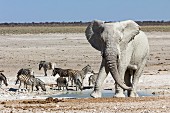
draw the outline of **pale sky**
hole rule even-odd
[[[166,21],[170,21],[170,0],[0,0],[0,23],[9,22],[66,22],[81,21],[85,22],[90,21],[96,19],[98,19],[106,21],[118,21],[130,19],[137,21],[159,21],[163,20]]]

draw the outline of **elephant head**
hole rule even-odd
[[[90,23],[85,32],[86,36],[87,39],[92,46],[93,47],[98,50],[102,52],[101,53],[106,62],[106,64],[115,81],[119,84],[119,86],[123,88],[124,89],[129,90],[132,88],[130,87],[129,87],[124,84],[124,80],[120,77],[118,68],[120,59],[120,54],[127,46],[129,42],[134,39],[134,38],[139,32],[139,26],[135,22],[130,20],[126,21],[119,22],[113,23],[106,23],[103,21],[97,20],[95,20]]]

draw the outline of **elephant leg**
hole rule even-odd
[[[114,97],[125,97],[124,91],[115,81],[115,93]],[[124,80],[125,72],[125,70],[126,68],[120,66],[119,69],[120,70],[122,70],[118,73],[120,73],[120,78]],[[114,75],[113,74],[113,76],[114,76]]]
[[[137,91],[136,90],[139,79],[142,73],[146,63],[147,59],[143,59],[145,60],[140,64],[140,66],[136,71],[133,76],[132,81],[132,88],[134,88],[130,91],[129,92],[129,96],[132,97],[138,97]]]
[[[128,69],[125,73],[125,78],[124,76],[125,83],[127,86],[132,87],[131,79],[133,75],[134,71],[135,70],[132,70]],[[131,91],[127,91],[127,95],[129,98],[130,94]]]
[[[115,85],[115,93],[114,97],[125,97],[124,92],[124,91],[116,82]]]
[[[100,68],[98,77],[97,78],[95,83],[93,92],[91,93],[91,97],[96,98],[103,96],[101,95],[102,85],[109,72],[109,71],[106,65],[105,60],[103,57],[102,62]]]

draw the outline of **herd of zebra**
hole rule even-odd
[[[89,84],[89,86],[92,84],[94,84],[97,77],[98,73],[94,73],[94,71],[92,70],[90,65],[85,66],[82,70],[65,69],[59,68],[56,67],[56,63],[48,62],[44,61],[40,61],[39,65],[39,69],[40,71],[42,67],[44,70],[45,76],[47,76],[47,70],[52,70],[52,75],[50,76],[56,76],[58,73],[59,77],[56,80],[56,85],[60,91],[62,86],[64,91],[64,86],[68,91],[68,84],[70,81],[71,85],[76,87],[76,91],[79,90],[83,90],[83,83],[84,79],[88,73],[92,73],[88,80]],[[33,87],[34,88],[35,86],[37,91],[39,90],[39,86],[43,91],[46,91],[45,82],[44,80],[44,82],[40,79],[35,77],[34,74],[34,72],[32,68],[23,68],[19,70],[17,74],[17,79],[15,85],[19,83],[17,82],[20,82],[19,87],[20,90],[21,88],[21,83],[24,87],[24,89],[28,89],[30,91],[34,91]],[[6,86],[8,86],[7,79],[3,73],[1,71],[0,74],[0,87],[2,83],[2,80]],[[29,85],[29,89],[28,87]]]

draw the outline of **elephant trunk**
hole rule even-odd
[[[118,52],[117,48],[112,46],[112,47],[106,47],[106,51],[105,49],[104,55],[106,62],[110,72],[113,77],[115,81],[122,89],[127,90],[131,90],[132,88],[125,85],[124,81],[121,77],[118,70]],[[108,45],[110,46],[110,44]]]

